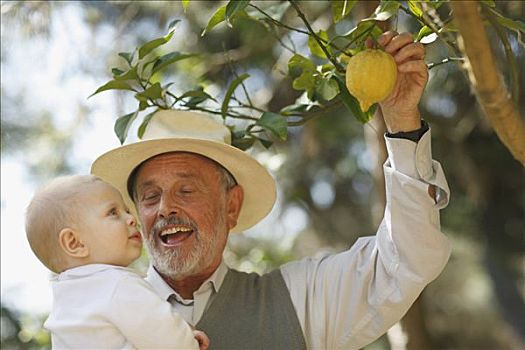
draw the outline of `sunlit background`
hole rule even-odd
[[[286,64],[291,54],[279,44],[275,35],[261,26],[243,22],[232,30],[223,24],[203,38],[199,35],[217,6],[217,2],[192,1],[185,12],[180,2],[65,2],[1,1],[1,255],[2,349],[49,348],[49,337],[40,327],[51,307],[49,273],[33,255],[25,238],[24,211],[36,188],[58,175],[88,173],[93,159],[120,143],[112,130],[115,119],[133,109],[133,98],[120,93],[103,93],[87,99],[98,87],[110,78],[110,68],[121,64],[116,52],[131,51],[141,43],[164,34],[169,20],[182,19],[168,49],[204,53],[201,58],[180,65],[168,75],[184,89],[204,81],[207,92],[220,99],[234,71],[251,73],[247,83],[255,103],[275,110],[292,103],[300,95],[290,87]],[[451,63],[434,69],[421,108],[433,131],[435,157],[443,163],[452,189],[452,202],[442,215],[443,229],[452,239],[454,251],[450,262],[442,275],[426,289],[421,298],[424,325],[436,349],[520,349],[525,345],[524,273],[525,181],[523,169],[497,140],[481,113],[459,68]],[[363,127],[339,109],[292,131],[289,140],[268,150],[258,147],[252,153],[272,171],[279,183],[278,204],[265,220],[243,235],[232,237],[225,258],[228,263],[243,270],[265,272],[285,262],[321,251],[338,251],[350,245],[361,235],[373,234],[377,221],[375,203],[379,185],[374,174],[379,157],[370,146],[368,137],[378,136],[372,126]],[[317,28],[329,26],[330,12],[326,1],[310,1],[302,4]],[[525,18],[525,5],[517,1],[500,4],[501,10],[511,17]],[[307,56],[306,37],[295,35],[281,39],[294,41],[297,50]],[[427,48],[427,59],[442,59],[445,49],[437,43]],[[524,50],[513,36],[510,41],[521,62],[525,62]],[[387,337],[383,337],[366,349],[390,349]],[[413,30],[407,17],[399,17],[396,22],[399,30]],[[521,101],[525,101],[524,68],[520,71]],[[145,255],[134,266],[144,270],[148,260]],[[496,44],[501,65],[505,67],[501,47]],[[356,25],[353,17],[340,26]],[[132,141],[136,136],[136,124],[130,132]],[[357,8],[355,17],[363,13]]]

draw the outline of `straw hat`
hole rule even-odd
[[[150,121],[143,136],[142,140],[119,147],[108,152],[96,159],[91,168],[91,173],[114,185],[122,194],[126,203],[136,216],[135,207],[127,189],[128,178],[135,168],[148,159],[157,155],[168,152],[180,151],[197,153],[213,160],[220,164],[230,172],[244,191],[244,200],[237,223],[231,232],[240,232],[253,226],[266,216],[273,207],[276,196],[276,189],[274,180],[267,170],[253,158],[241,150],[230,145],[231,141],[231,132],[226,126],[203,114],[187,111],[163,110],[156,113]]]

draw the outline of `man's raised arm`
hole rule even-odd
[[[450,244],[440,230],[439,211],[448,204],[449,190],[440,164],[431,158],[430,131],[425,123],[421,122],[417,107],[428,78],[428,73],[424,60],[424,49],[420,43],[413,43],[410,35],[387,32],[378,40],[394,58],[398,66],[398,78],[392,94],[384,101],[380,103],[388,132],[386,138],[388,159],[384,166],[386,189],[386,205],[384,217],[375,236],[361,238],[347,251],[337,254],[305,259],[285,265],[281,269],[304,333],[308,349],[358,349],[368,344],[383,334],[403,316],[427,284],[437,277],[444,267],[450,255]]]

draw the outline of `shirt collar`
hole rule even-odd
[[[59,281],[89,276],[106,270],[113,269],[127,271],[135,273],[140,274],[138,271],[126,267],[106,264],[90,264],[86,265],[80,266],[68,269],[59,274],[52,277],[52,280],[59,280]]]
[[[159,296],[164,300],[168,300],[172,294],[176,295],[178,299],[182,299],[177,292],[173,290],[152,265],[150,265],[148,269],[146,280],[150,283]],[[221,263],[215,271],[199,288],[194,294],[197,294],[202,291],[206,289],[210,284],[213,288],[214,292],[218,292],[221,287],[225,277],[229,269],[227,265],[222,260]]]

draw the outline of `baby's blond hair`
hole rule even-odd
[[[60,177],[55,179],[38,191],[34,196],[27,209],[25,226],[27,238],[31,248],[37,257],[47,268],[56,273],[60,273],[66,268],[64,260],[65,256],[60,247],[58,240],[60,231],[66,228],[75,228],[81,218],[78,213],[81,203],[79,196],[86,190],[86,185],[92,184],[97,181],[101,181],[98,177],[90,175],[75,175]]]

